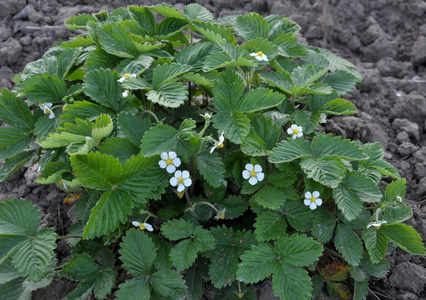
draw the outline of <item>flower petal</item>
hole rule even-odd
[[[152,232],[153,230],[153,229],[152,225],[148,224],[149,223],[144,223],[144,225],[147,231],[148,231]]]
[[[318,191],[315,191],[312,193],[313,197],[318,198],[319,198],[320,194]]]
[[[213,153],[216,148],[216,145],[211,148],[210,153]]]
[[[301,132],[299,132],[296,136],[300,138],[303,137],[303,133]]]
[[[172,164],[170,165],[168,165],[166,169],[166,170],[169,174],[173,174],[176,170],[176,167]]]
[[[250,178],[250,174],[248,170],[244,170],[242,174],[243,178],[245,179],[249,179]]]
[[[142,224],[138,223],[140,222],[134,221],[132,223],[133,226],[138,227]]]
[[[311,210],[315,210],[317,207],[316,203],[312,202],[311,203],[309,206],[309,207]]]
[[[169,181],[172,186],[177,186],[178,182],[177,178],[175,177],[171,177]]]
[[[321,206],[323,202],[322,199],[318,198],[317,198],[315,202],[315,203],[317,206]]]
[[[294,129],[298,129],[298,126],[296,124],[292,124],[290,128],[294,130]]]
[[[311,202],[309,199],[305,199],[304,202],[305,205],[308,206],[312,203]]]
[[[312,196],[311,192],[307,192],[306,191],[305,196],[306,199],[310,199]]]
[[[160,157],[164,160],[168,159],[168,155],[167,152],[164,152],[160,154]]]
[[[187,187],[191,186],[192,182],[193,181],[189,178],[188,178],[184,180],[183,184]]]
[[[258,181],[262,181],[264,178],[264,173],[262,172],[260,172],[256,174],[256,179],[257,177]]]
[[[253,57],[258,55],[256,54],[258,53],[250,53],[250,56],[254,56]]]
[[[117,80],[119,83],[123,83],[125,79],[124,75],[123,77],[122,77],[118,80]]]
[[[176,152],[172,151],[171,150],[168,154],[169,158],[173,159],[177,157],[177,156]]]
[[[179,170],[175,172],[174,177],[178,178],[181,177],[182,177],[182,171]]]
[[[289,129],[288,127],[287,132],[289,135],[293,134],[293,131],[290,127]]]
[[[261,172],[262,171],[262,167],[260,165],[256,164],[254,167],[255,172]]]
[[[251,171],[255,168],[254,167],[252,164],[246,164],[245,167],[246,170]]]
[[[180,158],[176,157],[177,158],[173,159],[173,163],[172,161],[173,165],[175,165],[177,167],[179,167],[181,165],[181,161]]]
[[[258,183],[258,179],[256,177],[252,177],[249,179],[249,183],[252,185],[254,185]]]
[[[297,135],[296,137],[295,133],[292,137],[292,139],[296,140]]]
[[[51,112],[50,110],[49,119],[51,119],[55,118],[55,116],[52,110]]]
[[[167,164],[164,160],[160,160],[158,163],[161,168],[164,169],[167,167]]]
[[[182,176],[181,177],[185,179],[189,178],[190,177],[190,173],[186,170],[185,170],[183,171],[182,172]]]
[[[185,190],[185,186],[183,184],[179,184],[177,188],[177,191],[180,192],[184,191]]]

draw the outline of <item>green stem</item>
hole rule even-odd
[[[80,239],[84,237],[81,236],[77,236],[70,235],[66,236],[61,236],[56,239],[72,238],[80,238]]]
[[[199,138],[202,138],[205,132],[209,126],[211,121],[210,119],[207,119],[205,123],[204,128],[202,129],[198,135]]]
[[[195,208],[192,203],[187,190],[186,189],[184,193],[187,200],[187,201],[189,208],[190,211],[193,216],[197,219],[201,219],[195,212],[194,208]]]
[[[198,205],[203,205],[201,204],[207,205],[214,209],[216,212],[216,213],[220,215],[221,213],[214,205],[210,203],[205,201],[203,201],[195,203],[193,207],[195,208]]]
[[[238,67],[237,65],[237,68],[240,72],[244,79],[246,83],[246,86],[249,90],[250,88],[250,84],[249,80],[244,72],[239,65]]]
[[[146,113],[152,115],[155,119],[158,124],[159,122],[159,120],[155,114],[150,110],[144,110],[143,113],[144,114]]]

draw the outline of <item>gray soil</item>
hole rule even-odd
[[[299,38],[302,43],[328,49],[354,63],[365,80],[346,98],[354,102],[360,112],[354,116],[336,117],[329,120],[325,129],[337,135],[366,142],[380,142],[386,151],[386,160],[397,168],[401,176],[407,178],[408,186],[406,201],[413,209],[414,217],[409,222],[426,240],[426,22],[426,2],[421,0],[252,0],[200,0],[194,1],[210,9],[217,17],[254,11],[263,14],[282,14],[297,22],[302,28]],[[12,78],[14,74],[20,72],[26,64],[40,58],[52,44],[76,35],[65,28],[63,20],[79,13],[91,13],[132,4],[150,5],[165,2],[181,7],[193,1],[87,0],[0,0],[0,88],[12,88]],[[43,215],[43,226],[55,227],[58,234],[65,235],[73,220],[72,207],[63,203],[64,194],[52,185],[42,186],[35,183],[38,175],[35,167],[22,169],[0,185],[0,199],[23,197],[38,205]],[[370,283],[371,288],[370,299],[400,299],[409,300],[426,299],[425,285],[426,279],[425,257],[410,255],[400,250],[387,257],[392,269],[385,278],[374,280]],[[35,292],[33,299],[62,299],[75,287],[75,283],[56,277],[51,286]],[[255,288],[258,299],[274,299],[269,282]],[[57,250],[59,263],[64,262],[69,255],[70,247],[65,243],[59,243]],[[205,300],[212,298],[206,294]]]

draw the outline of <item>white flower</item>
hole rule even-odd
[[[177,156],[177,154],[173,151],[169,151],[171,152],[164,152],[160,155],[162,159],[158,162],[159,166],[163,169],[166,169],[167,172],[171,174],[175,172],[176,171],[176,167],[178,167],[181,165],[181,161]]]
[[[300,126],[295,125],[297,124],[293,124],[289,129],[288,127],[287,133],[292,136],[293,139],[296,139],[296,137],[300,137],[299,138],[303,136],[303,128]]]
[[[251,56],[255,57],[258,61],[268,61],[268,60],[267,56],[262,52],[260,51],[258,52],[250,53],[250,57]]]
[[[262,181],[264,178],[264,173],[262,172],[262,168],[261,166],[257,164],[253,166],[252,164],[246,164],[245,169],[247,169],[243,171],[242,175],[244,179],[249,179],[249,183],[252,185],[254,185],[258,183],[258,181]]]
[[[186,187],[187,187],[191,186],[192,182],[193,181],[189,178],[190,176],[189,172],[185,170],[183,171],[178,170],[178,171],[175,172],[174,177],[171,178],[170,181],[169,181],[172,186],[177,186],[177,191],[180,192],[184,191]]]
[[[126,89],[122,94],[122,97],[125,97],[123,98],[128,97],[129,93]]]
[[[139,227],[142,230],[146,230],[152,232],[153,230],[153,229],[152,225],[151,225],[147,223],[140,223],[136,221],[133,221],[132,223],[135,227]]]
[[[127,79],[131,77],[135,77],[138,75],[134,74],[131,74],[127,73],[119,79],[118,82],[122,83]]]
[[[55,116],[52,110],[51,111],[52,103],[38,103],[39,107],[42,109],[45,114],[49,114],[49,119],[51,119],[55,118]]]
[[[304,204],[308,206],[311,210],[315,210],[317,207],[322,205],[322,199],[319,198],[320,194],[318,191],[314,191],[313,193],[309,192],[306,192],[305,195]]]
[[[377,221],[369,223],[366,228],[368,229],[369,228],[372,226],[376,228],[376,229],[380,229],[380,228],[382,224],[386,224],[388,222],[383,220],[381,221]]]
[[[214,153],[212,152],[217,148],[223,148],[223,143],[225,139],[224,136],[224,134],[223,131],[219,137],[219,141],[215,141],[215,143],[213,147],[211,148],[210,153]]]
[[[327,115],[325,113],[321,113],[320,116],[319,122],[322,123],[327,123],[327,119],[326,121]]]

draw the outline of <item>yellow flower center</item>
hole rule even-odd
[[[225,214],[221,214],[221,216],[219,217],[221,220],[225,219]]]
[[[242,299],[244,295],[245,294],[239,293],[237,295],[239,299]]]
[[[373,227],[377,228],[375,229],[380,229],[381,225],[375,226],[373,224]]]
[[[124,78],[130,78],[131,76],[131,74],[127,73],[124,75]]]
[[[180,176],[177,180],[179,184],[182,184],[184,181],[185,180],[181,177]]]
[[[253,170],[251,172],[250,170],[250,175],[251,177],[255,177],[257,174],[257,172]]]
[[[219,144],[215,147],[219,148],[223,148],[224,146],[223,142]]]
[[[312,196],[310,199],[311,202],[313,203],[318,199]]]
[[[49,108],[47,107],[44,108],[44,113],[47,114],[49,114],[51,112]]]
[[[300,131],[296,128],[297,129],[293,129],[293,134],[296,134],[296,136],[299,132]]]
[[[263,56],[264,55],[262,51],[260,51],[255,54],[258,56]]]
[[[167,165],[172,165],[173,163],[173,159],[169,158],[165,160],[165,161]]]
[[[139,226],[140,230],[145,230],[146,228],[147,227],[143,224],[142,224]]]
[[[184,195],[184,192],[178,192],[177,195],[179,199],[182,199]]]

